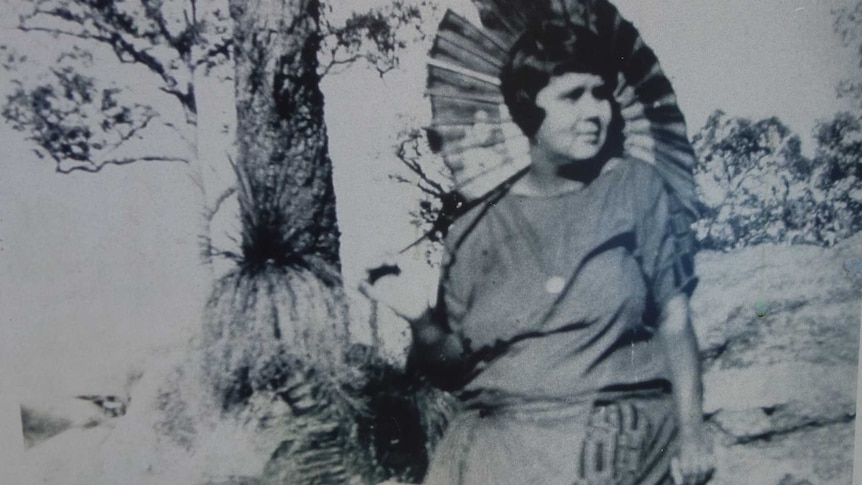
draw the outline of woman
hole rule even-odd
[[[530,166],[523,175],[453,223],[448,235],[437,304],[428,305],[404,292],[413,288],[400,277],[384,277],[367,290],[410,321],[414,339],[410,361],[440,384],[456,391],[464,406],[438,446],[425,483],[434,484],[585,484],[695,484],[707,481],[714,465],[702,418],[700,371],[696,343],[689,319],[689,297],[696,284],[689,232],[676,200],[651,165],[622,159],[622,120],[612,95],[617,77],[597,37],[586,28],[547,21],[528,29],[514,46],[499,81],[511,115],[530,140]]]

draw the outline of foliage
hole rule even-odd
[[[191,115],[196,111],[192,73],[196,67],[215,63],[229,55],[228,49],[231,44],[229,17],[221,10],[215,7],[205,19],[200,16],[197,0],[147,0],[125,1],[81,0],[36,0],[30,13],[23,16],[19,28],[26,32],[45,32],[55,36],[63,36],[96,43],[110,47],[120,62],[143,65],[162,81],[161,89],[176,98]]]
[[[455,409],[456,401],[452,396],[430,387],[426,383],[380,359],[373,358],[373,350],[356,345],[351,354],[353,364],[362,378],[345,386],[349,394],[365,405],[355,409],[349,419],[318,419],[310,433],[292,433],[293,438],[282,443],[265,467],[262,482],[267,484],[298,483],[360,483],[378,483],[383,480],[391,479],[403,483],[418,483],[425,474],[431,449],[436,445]],[[353,427],[336,430],[326,423],[355,423]],[[310,393],[315,381],[308,379],[301,381]],[[288,427],[304,426],[301,422],[291,418]],[[326,401],[318,394],[312,402]],[[335,399],[345,399],[332,394]]]
[[[379,468],[378,478],[392,478],[405,483],[419,483],[424,476],[431,452],[441,437],[456,408],[456,399],[449,394],[432,387],[414,373],[396,367],[383,359],[374,356],[374,351],[366,347],[358,346],[352,353],[353,360],[358,363],[367,379],[359,390],[360,394],[369,397],[368,413],[359,420],[358,438],[362,446],[370,450]]]
[[[1,46],[4,55],[0,65],[15,84],[15,91],[7,99],[2,112],[4,119],[34,143],[39,154],[53,159],[61,172],[81,170],[95,173],[108,164],[120,165],[140,161],[171,160],[188,161],[185,156],[143,152],[136,146],[131,154],[118,156],[117,151],[130,140],[145,136],[145,128],[161,114],[149,103],[135,98],[135,88],[125,88],[85,74],[111,65],[94,59],[93,51],[107,47],[114,55],[115,61],[140,67],[158,83],[158,88],[176,101],[185,115],[185,121],[163,120],[166,126],[178,129],[195,152],[196,141],[186,132],[196,126],[198,108],[194,81],[197,74],[209,75],[216,67],[232,62],[234,45],[233,26],[226,2],[199,2],[195,0],[145,0],[123,1],[81,0],[36,0],[20,20],[19,31],[62,39],[59,66],[45,67],[43,74],[36,79],[25,79],[19,70],[27,59],[14,53],[8,46]],[[399,54],[405,46],[422,38],[419,19],[434,8],[425,1],[394,0],[392,4],[352,14],[341,26],[326,20],[321,21],[319,34],[323,41],[320,76],[358,61],[368,62],[382,74],[397,67]],[[231,74],[221,80],[231,81]]]
[[[162,126],[179,130],[179,134],[194,148],[195,143],[184,130],[195,127],[197,114],[193,77],[196,68],[208,69],[226,60],[231,41],[229,18],[216,8],[200,19],[196,0],[140,0],[133,2],[81,0],[37,0],[19,20],[19,30],[30,35],[50,36],[63,42],[54,42],[59,51],[57,66],[42,66],[42,73],[29,80],[22,70],[23,62],[6,62],[3,66],[15,85],[15,90],[7,99],[2,113],[7,122],[35,143],[37,152],[54,160],[60,173],[81,170],[95,173],[108,164],[121,165],[141,161],[189,161],[187,155],[156,152],[141,152],[141,147],[128,143],[154,133],[147,130],[160,113],[140,95],[142,90],[107,81],[106,76],[92,77],[87,72],[112,72],[112,62],[140,67],[144,74],[152,76],[159,90],[170,95],[186,115],[184,121],[161,119]],[[95,56],[93,52],[113,54],[114,59],[106,62],[104,56]]]
[[[202,344],[203,370],[220,406],[229,415],[250,415],[256,422],[284,425],[286,439],[274,454],[265,471],[265,483],[283,483],[279,477],[290,476],[293,483],[316,483],[303,478],[326,471],[332,475],[329,483],[347,483],[346,476],[359,473],[372,483],[394,476],[414,480],[421,478],[430,448],[440,436],[454,405],[451,396],[431,389],[421,381],[377,356],[376,349],[350,343],[344,316],[345,309],[338,293],[307,272],[270,265],[254,272],[237,270],[220,279],[208,304]]]
[[[792,241],[804,236],[804,214],[788,209],[811,198],[809,193],[801,189],[811,172],[810,163],[800,154],[800,139],[775,117],[755,122],[746,119],[727,116],[719,110],[710,116],[705,125],[692,139],[698,161],[694,171],[703,216],[696,226],[698,238],[705,249],[727,249],[771,241]]]
[[[105,85],[93,77],[81,73],[93,65],[92,55],[79,49],[74,49],[70,52],[63,54],[37,85],[26,88],[20,81],[15,83],[14,90],[7,98],[2,114],[15,130],[24,133],[37,147],[36,152],[40,157],[49,156],[56,162],[58,171],[65,172],[76,170],[99,171],[107,156],[129,140],[141,137],[141,133],[158,114],[148,106],[136,103],[121,103],[121,89],[111,84]],[[152,155],[144,157],[114,158],[111,163],[122,164],[140,160],[172,160],[176,158]]]
[[[807,243],[829,246],[859,230],[862,226],[859,216],[861,188],[859,180],[860,130],[859,118],[845,113],[819,125],[817,138],[818,146],[815,157],[810,160],[801,154],[799,138],[775,117],[754,122],[747,119],[728,116],[717,110],[694,137],[693,142],[698,159],[695,173],[702,217],[695,225],[702,248],[725,250],[767,242],[780,243]]]
[[[698,235],[704,248],[726,249],[766,242],[809,243],[830,246],[862,229],[862,130],[862,85],[857,78],[841,81],[837,89],[838,96],[852,101],[856,111],[839,113],[829,120],[820,121],[815,128],[816,150],[811,161],[799,153],[799,139],[775,118],[756,122],[728,116],[720,112],[714,113],[693,140],[699,160],[695,171],[699,194],[702,200],[703,217],[697,224]],[[858,72],[862,72],[862,0],[852,5],[834,10],[834,30],[845,46],[855,49],[859,57]]]
[[[410,44],[420,41],[425,37],[420,20],[430,14],[436,8],[427,1],[393,0],[391,4],[361,12],[354,12],[342,24],[338,25],[324,17],[322,25],[323,47],[321,54],[321,75],[331,74],[335,68],[354,64],[358,61],[363,60],[376,69],[381,76],[397,67],[399,60],[398,54]]]
[[[862,230],[862,111],[837,113],[832,119],[820,122],[815,130],[818,145],[814,157],[815,170],[814,178],[817,218],[823,221],[820,237],[821,241],[830,245],[855,233]]]

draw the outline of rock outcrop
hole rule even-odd
[[[847,269],[847,263],[862,256],[862,236],[857,236],[829,249],[805,246],[759,246],[729,253],[700,253],[697,263],[701,281],[692,301],[693,317],[704,360],[705,411],[715,438],[718,469],[712,482],[716,485],[845,485],[852,482],[854,429],[862,283]]]

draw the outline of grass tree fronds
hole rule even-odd
[[[257,418],[286,424],[289,437],[273,455],[264,483],[372,483],[388,478],[417,480],[424,472],[430,447],[438,440],[454,408],[453,397],[429,387],[422,381],[380,357],[377,349],[351,343],[345,324],[347,315],[342,296],[312,270],[268,264],[260,268],[239,266],[218,281],[207,304],[202,343],[204,373],[223,411],[233,414],[249,407],[249,403],[279,401],[286,404],[287,415],[266,417],[266,405]],[[279,482],[287,473],[297,477],[326,470],[328,482]],[[399,420],[399,426],[392,426],[392,418]],[[260,401],[260,396],[271,396]]]
[[[286,267],[271,264],[260,268],[240,267],[224,276],[217,284],[207,304],[203,338],[206,370],[217,393],[227,407],[240,402],[256,390],[271,389],[273,380],[278,381],[278,373],[291,368],[298,362],[314,363],[321,373],[352,379],[343,361],[350,342],[344,323],[347,319],[347,311],[340,294],[307,269]]]

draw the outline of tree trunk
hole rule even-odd
[[[323,113],[324,103],[317,72],[319,41],[319,0],[231,0],[236,64],[237,156],[234,166],[237,175],[241,223],[241,254],[236,268],[218,280],[206,308],[203,337],[205,367],[225,411],[240,409],[237,415],[258,417],[261,423],[283,423],[284,438],[267,463],[260,481],[266,485],[328,485],[373,483],[390,474],[418,476],[424,467],[426,437],[438,434],[447,401],[438,393],[416,394],[415,383],[377,357],[374,349],[351,346],[345,300],[339,274],[338,237],[331,169]],[[409,440],[396,435],[408,422],[391,427],[392,413],[416,424]],[[410,444],[404,451],[396,449],[401,442]]]
[[[309,260],[324,262],[337,271],[339,267],[339,248],[332,177],[323,112],[324,101],[319,86],[317,55],[320,41],[319,26],[319,0],[232,0],[231,14],[235,24],[236,83],[238,150],[237,168],[241,173],[240,200],[243,229],[242,242],[245,264],[256,265],[268,262],[300,266],[309,264]]]
[[[349,345],[347,313],[340,276],[338,233],[332,175],[323,115],[323,100],[316,68],[319,39],[319,0],[231,0],[230,7],[234,25],[235,82],[237,118],[237,159],[233,165],[237,176],[241,231],[241,252],[237,268],[221,278],[208,302],[204,336],[214,372],[221,372],[219,388],[234,402],[259,389],[272,389],[271,379],[284,379],[283,371],[296,361],[340,376],[347,371],[342,364]]]
[[[372,460],[364,450],[357,448],[357,414],[362,405],[351,397],[363,379],[347,361],[350,345],[346,304],[341,284],[334,194],[317,67],[319,41],[319,0],[231,0],[230,8],[234,26],[235,81],[237,116],[237,158],[233,165],[238,181],[241,227],[241,254],[236,268],[218,280],[206,308],[203,337],[205,368],[225,411],[246,409],[264,423],[285,422],[271,413],[285,413],[283,405],[261,409],[259,403],[285,402],[289,408],[284,440],[274,453],[261,479],[267,484],[353,483],[373,474]]]

